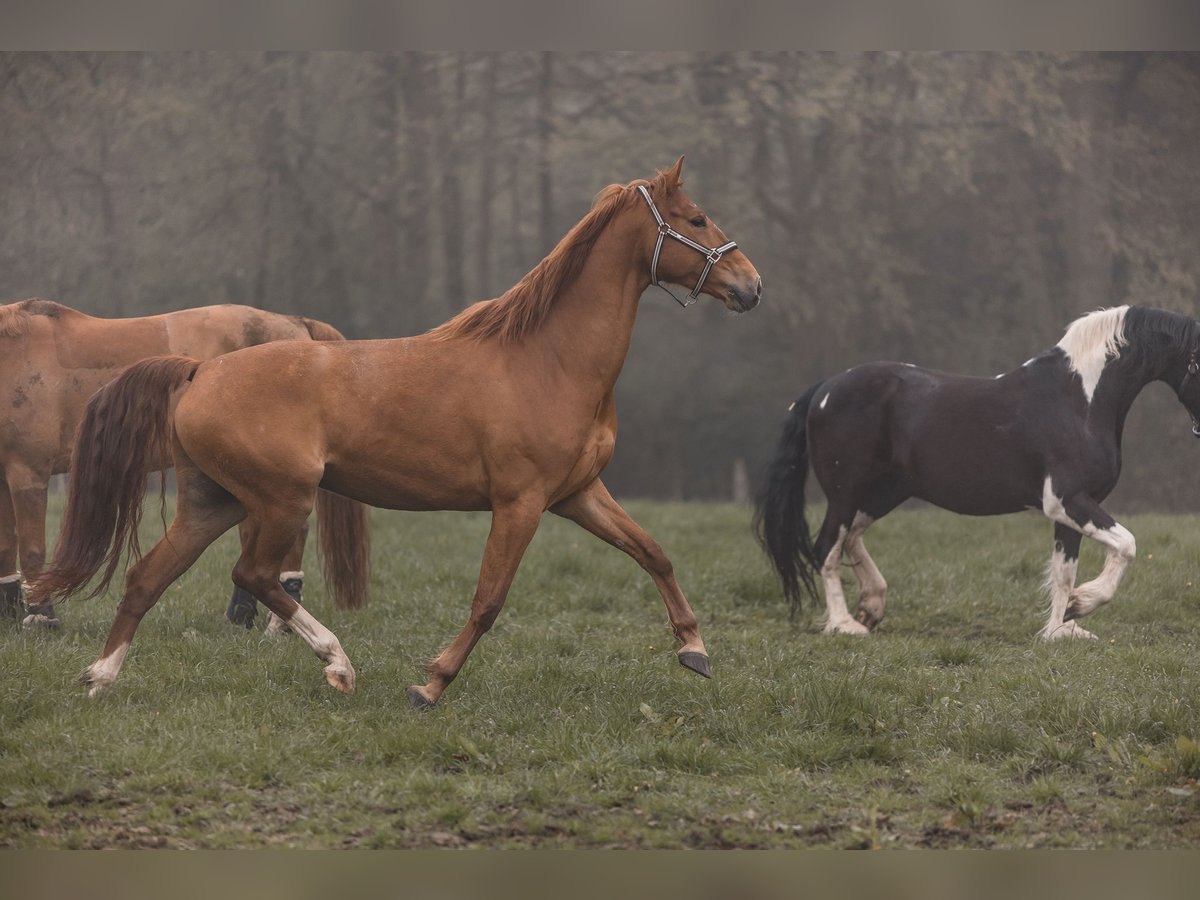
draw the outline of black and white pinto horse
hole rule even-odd
[[[1049,616],[1040,636],[1047,641],[1066,637],[1095,638],[1075,621],[1111,601],[1135,551],[1135,537],[1099,505],[1118,483],[1123,424],[1134,399],[1149,382],[1162,381],[1172,387],[1192,417],[1192,432],[1200,437],[1199,321],[1178,314],[1149,308],[1123,306],[1094,312],[1073,321],[1058,344],[1015,369],[991,379],[949,374],[900,363],[877,362],[860,365],[810,388],[790,409],[778,453],[759,497],[754,526],[795,610],[802,586],[816,599],[816,573],[824,583],[827,612],[825,631],[865,635],[883,619],[887,584],[865,548],[862,537],[869,526],[909,498],[918,498],[963,515],[997,515],[1038,508],[1054,523],[1054,546],[1048,572]],[[826,516],[814,543],[804,517],[804,488],[810,462],[829,503]],[[1106,557],[1100,576],[1075,588],[1079,549],[1083,535],[1103,545]],[[860,592],[855,616],[848,611],[839,572],[843,555],[852,565]]]

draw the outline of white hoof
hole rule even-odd
[[[1080,626],[1077,622],[1072,620],[1057,626],[1047,626],[1041,633],[1042,640],[1049,642],[1059,640],[1074,638],[1092,640],[1098,640],[1097,636]]]
[[[829,634],[835,633],[867,636],[870,633],[868,628],[859,622],[851,618],[847,618],[836,622],[828,622],[825,626],[824,633]]]

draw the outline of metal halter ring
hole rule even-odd
[[[665,221],[657,209],[645,184],[636,186],[647,203],[657,225],[658,236],[651,264],[651,283],[663,290],[685,308],[695,302],[712,268],[722,257],[725,253],[737,247],[736,242],[730,241],[718,248],[709,248],[678,232]],[[689,294],[687,300],[681,299],[660,283],[657,274],[658,262],[664,239],[668,235],[707,257],[706,264],[695,286]]]

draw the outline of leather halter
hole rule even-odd
[[[709,248],[691,239],[672,228],[661,216],[654,203],[646,186],[638,184],[637,188],[645,200],[656,222],[658,231],[657,240],[651,263],[651,283],[663,290],[685,308],[695,302],[708,275],[714,265],[722,258],[723,254],[737,247],[736,241],[729,241],[718,248]],[[659,281],[657,274],[657,267],[664,239],[669,236],[702,254],[706,257],[706,264],[695,286],[689,294],[687,300],[683,300],[676,296]]]

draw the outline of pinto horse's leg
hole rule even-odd
[[[844,550],[853,568],[859,588],[859,598],[855,616],[856,620],[870,630],[874,629],[883,618],[886,602],[887,583],[867,551],[863,539],[865,531],[876,520],[861,511],[856,516],[847,535]]]
[[[1086,615],[1112,600],[1125,570],[1136,555],[1136,542],[1134,536],[1110,516],[1095,500],[1084,494],[1078,494],[1061,501],[1053,493],[1051,479],[1047,477],[1044,491],[1043,510],[1048,517],[1102,544],[1106,549],[1106,560],[1099,576],[1071,591],[1063,619],[1068,622]]]
[[[89,696],[95,696],[110,686],[116,680],[138,625],[146,613],[158,600],[167,587],[188,569],[214,540],[234,525],[244,514],[243,508],[203,475],[192,481],[182,473],[179,478],[179,505],[175,516],[164,537],[127,571],[124,592],[102,653],[79,679],[89,687]],[[201,497],[210,502],[199,504],[194,501]]]
[[[244,542],[242,553],[233,570],[234,583],[254,596],[296,633],[306,641],[320,659],[327,663],[324,672],[327,682],[342,694],[354,691],[356,677],[353,667],[336,636],[287,593],[280,581],[282,563],[293,547],[311,509],[313,497],[298,493],[294,503],[279,502],[270,508],[260,509],[247,516],[248,525],[243,531]]]
[[[1063,620],[1075,582],[1082,534],[1062,523],[1054,523],[1054,547],[1047,573],[1047,587],[1050,599],[1050,605],[1047,622],[1040,635],[1043,640],[1050,641],[1072,637],[1096,639],[1094,635],[1079,626],[1077,622]]]
[[[827,614],[824,632],[864,635],[869,633],[868,627],[851,617],[846,603],[841,577],[841,561],[853,528],[859,514],[852,511],[841,510],[830,505],[814,546],[816,557],[822,560],[821,574],[824,585]]]
[[[674,576],[672,564],[656,541],[629,516],[611,496],[602,482],[597,479],[587,487],[551,508],[554,513],[575,522],[588,531],[631,556],[651,577],[663,598],[674,634],[683,646],[676,653],[681,664],[705,677],[711,677],[709,658],[700,634],[696,617]]]
[[[539,524],[542,511],[542,504],[525,502],[498,506],[493,509],[491,528],[484,551],[480,574],[468,621],[462,630],[448,646],[426,666],[428,681],[424,686],[412,685],[406,693],[410,702],[416,708],[431,707],[436,703],[448,685],[456,677],[476,643],[492,626],[503,606],[520,561]]]

